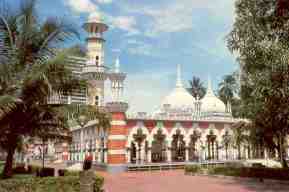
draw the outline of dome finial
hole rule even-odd
[[[118,56],[115,62],[115,68],[114,72],[117,73],[121,72],[120,71],[120,63],[119,58]]]
[[[207,94],[210,95],[214,95],[213,88],[212,90],[212,85],[210,75],[208,77],[208,81]]]
[[[181,75],[181,64],[178,64],[177,67],[177,74],[176,87],[183,87]]]

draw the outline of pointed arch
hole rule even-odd
[[[128,135],[128,138],[126,143],[126,147],[129,147],[132,141],[134,141],[133,135],[136,134],[137,134],[138,129],[141,129],[143,134],[147,135],[146,136],[145,142],[146,140],[147,142],[150,134],[149,131],[143,124],[144,123],[137,123],[137,125],[133,127],[130,131]]]

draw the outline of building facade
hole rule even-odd
[[[89,80],[89,85],[86,89],[85,98],[80,100],[97,107],[103,107],[112,117],[110,129],[103,129],[97,125],[97,120],[89,122],[85,125],[71,128],[72,136],[72,141],[66,153],[70,162],[79,162],[83,161],[86,155],[92,155],[95,163],[106,164],[109,170],[123,170],[127,164],[159,163],[164,162],[183,162],[207,160],[218,160],[233,159],[237,157],[237,150],[231,145],[232,134],[231,126],[235,121],[231,113],[231,107],[224,104],[214,93],[211,86],[211,82],[209,79],[206,93],[203,98],[194,98],[185,88],[182,82],[181,67],[179,64],[176,71],[177,75],[175,88],[163,100],[157,110],[150,114],[142,112],[131,114],[127,113],[129,103],[124,102],[122,98],[126,74],[121,72],[119,59],[116,60],[114,68],[109,71],[104,62],[104,42],[103,33],[108,30],[108,26],[103,23],[99,16],[90,19],[84,25],[84,29],[88,32],[87,43],[87,57],[81,60],[84,64],[80,65],[79,75]],[[111,92],[112,97],[111,101],[105,103],[105,91]],[[105,88],[104,83],[108,79],[110,83],[110,88]]]

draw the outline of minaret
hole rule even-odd
[[[126,121],[126,112],[128,108],[128,104],[122,101],[123,83],[126,77],[125,73],[120,72],[120,65],[119,58],[117,58],[115,64],[113,72],[109,74],[109,78],[111,82],[111,86],[113,97],[113,101],[106,104],[106,108],[111,114],[111,126],[109,130],[109,133],[107,147],[108,153],[107,160],[107,164],[108,162],[107,168],[109,172],[113,172],[124,171],[126,168],[127,159],[126,158],[126,140],[127,136]]]
[[[177,66],[177,71],[176,86],[178,88],[182,88],[183,87],[181,73],[181,66],[179,63]]]
[[[105,69],[104,60],[104,45],[105,41],[102,34],[108,30],[108,26],[102,22],[100,15],[96,14],[90,16],[88,20],[83,26],[88,34],[87,40],[87,61],[85,66],[83,69],[83,74],[89,81],[89,85],[87,93],[88,97],[87,103],[91,105],[104,106],[104,82],[107,77]]]

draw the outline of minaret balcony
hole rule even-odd
[[[86,65],[83,69],[82,72],[85,73],[102,73],[106,72],[106,68],[103,66],[90,65]]]

